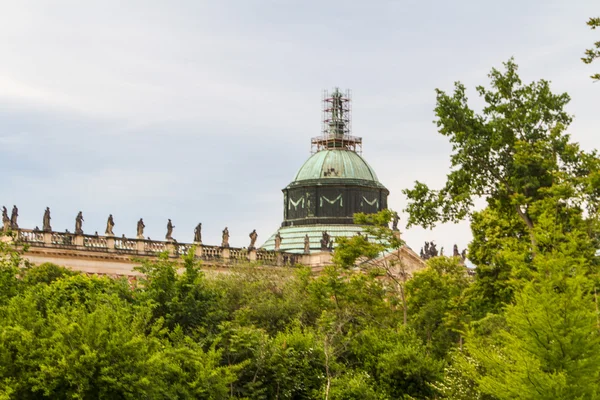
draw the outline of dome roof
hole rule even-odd
[[[365,180],[379,183],[378,179],[374,171],[362,157],[355,152],[350,150],[336,149],[329,149],[320,151],[311,156],[300,169],[294,179],[295,182],[307,180],[322,179],[342,179]]]

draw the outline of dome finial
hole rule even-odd
[[[330,95],[328,91],[323,91],[323,104],[322,135],[311,139],[311,149],[313,153],[327,149],[351,150],[360,153],[362,152],[362,138],[351,136],[351,94],[349,89],[344,94],[336,86]]]

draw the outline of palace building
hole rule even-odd
[[[17,246],[28,246],[24,256],[35,264],[50,262],[87,273],[117,276],[133,276],[141,274],[134,269],[141,259],[154,259],[165,253],[174,260],[187,255],[203,261],[203,267],[215,271],[225,271],[233,265],[249,263],[265,267],[289,267],[299,264],[311,267],[316,271],[331,263],[332,252],[337,237],[348,237],[363,233],[363,227],[353,223],[354,213],[376,213],[387,208],[389,191],[378,179],[375,172],[362,156],[362,138],[351,135],[351,99],[349,91],[343,93],[337,88],[330,94],[325,92],[323,98],[323,122],[321,135],[311,139],[312,155],[301,167],[292,181],[283,190],[284,205],[282,226],[259,248],[255,248],[256,231],[251,232],[249,247],[230,247],[229,232],[225,227],[221,244],[203,244],[201,237],[201,223],[196,228],[193,243],[178,242],[171,237],[173,226],[169,219],[165,241],[145,239],[143,220],[138,221],[136,238],[116,237],[112,231],[114,226],[113,215],[109,216],[104,235],[84,233],[82,212],[77,215],[74,233],[53,230],[50,224],[50,208],[46,209],[41,230],[18,227],[18,210],[15,205],[9,219],[7,209],[3,208],[3,231],[13,233],[3,237],[2,241],[14,241]],[[392,252],[382,255],[382,260],[391,257],[402,264],[403,272],[409,274],[424,267],[424,261],[406,245]]]
[[[326,243],[333,245],[335,237],[355,235],[362,232],[362,228],[353,222],[353,215],[358,212],[367,213],[375,213],[387,208],[388,189],[379,181],[374,170],[362,156],[362,137],[351,136],[351,99],[349,90],[343,93],[337,87],[331,94],[325,92],[323,98],[323,119],[321,136],[311,138],[312,154],[298,171],[292,182],[283,189],[284,205],[282,226],[262,245],[264,249],[275,250],[278,234],[280,239],[280,249],[287,252],[298,253],[318,252],[327,249]],[[325,239],[329,238],[328,243],[322,242],[325,233]]]

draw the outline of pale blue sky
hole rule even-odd
[[[364,155],[390,191],[389,206],[400,211],[405,205],[401,190],[417,179],[434,186],[443,184],[448,168],[449,146],[433,125],[434,88],[450,90],[457,79],[466,84],[476,105],[475,85],[487,82],[487,72],[514,55],[525,81],[543,78],[552,81],[554,91],[567,91],[573,98],[568,110],[576,116],[569,133],[587,149],[597,148],[600,123],[600,85],[588,78],[600,65],[585,66],[580,60],[584,50],[600,38],[584,24],[589,17],[600,15],[598,0],[552,1],[257,1],[18,1],[0,0],[0,167],[3,177],[0,189],[0,204],[19,206],[21,227],[40,226],[45,206],[51,206],[54,230],[73,230],[76,213],[83,210],[85,232],[103,231],[108,213],[115,215],[115,234],[134,236],[137,219],[144,217],[147,237],[164,238],[167,217],[175,223],[174,238],[190,242],[195,224],[203,222],[205,243],[218,244],[222,227],[229,226],[232,245],[247,246],[249,231],[257,228],[261,244],[279,225],[282,218],[282,191],[310,153],[310,137],[319,135],[321,90],[337,86],[353,90],[353,134],[364,137]],[[434,240],[449,250],[456,241],[462,249],[470,239],[468,223],[442,226],[430,232],[415,227],[402,233],[409,245],[418,251],[424,240]]]

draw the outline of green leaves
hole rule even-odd
[[[524,85],[517,73],[517,66],[512,59],[504,64],[504,71],[493,69],[490,74],[490,88],[479,86],[477,91],[485,104],[480,114],[469,107],[465,86],[457,82],[452,96],[437,89],[436,122],[440,133],[448,138],[453,148],[450,160],[450,169],[445,186],[439,190],[431,190],[424,183],[416,182],[414,188],[403,190],[409,200],[405,210],[409,215],[408,226],[417,225],[430,228],[439,222],[459,221],[471,214],[474,198],[483,197],[505,203],[518,196],[521,202],[518,206],[526,208],[529,203],[539,198],[539,190],[552,185],[555,171],[569,171],[572,177],[580,176],[579,170],[585,169],[577,145],[569,143],[564,131],[573,118],[563,110],[570,100],[566,93],[556,95],[552,93],[548,82],[543,80]],[[529,218],[526,212],[521,217],[524,221]]]
[[[590,49],[585,50],[585,57],[582,58],[582,61],[586,64],[591,64],[595,59],[600,58],[600,41],[594,42],[594,47]],[[600,17],[596,17],[588,19],[587,25],[593,30],[600,27]],[[600,80],[600,72],[599,74],[595,74],[590,77],[595,80]]]

